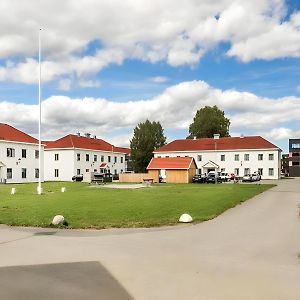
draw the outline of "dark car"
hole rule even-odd
[[[206,181],[206,176],[203,174],[196,174],[198,175],[194,175],[192,179],[192,182],[195,183],[205,183]]]
[[[72,181],[82,182],[81,181],[83,180],[83,175],[75,175],[72,177]]]
[[[206,182],[209,183],[222,183],[222,181],[221,177],[213,173],[209,173],[207,177],[206,178]]]

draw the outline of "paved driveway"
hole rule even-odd
[[[160,299],[247,300],[271,300],[275,299],[290,300],[300,300],[300,259],[296,256],[300,251],[300,222],[299,217],[300,191],[300,179],[280,180],[278,186],[226,212],[214,220],[195,225],[180,226],[154,229],[118,229],[99,231],[75,231],[0,227],[0,299],[25,299],[48,299],[63,295],[62,299]]]

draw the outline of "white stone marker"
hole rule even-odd
[[[185,223],[189,223],[193,221],[192,217],[188,214],[182,214],[179,219],[179,222]]]
[[[55,225],[62,225],[64,222],[64,217],[61,215],[56,215],[53,219],[52,224]]]
[[[13,195],[16,194],[16,188],[12,188],[11,191],[12,196]]]
[[[63,188],[62,186],[61,191],[63,194],[66,190],[66,188],[64,187]]]

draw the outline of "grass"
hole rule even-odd
[[[43,184],[44,195],[36,195],[37,184],[0,185],[0,223],[4,224],[22,226],[32,226],[49,227],[54,215],[60,214],[64,216],[68,223],[68,228],[94,228],[125,227],[147,227],[165,225],[172,225],[178,223],[178,219],[182,213],[189,213],[193,218],[195,222],[200,222],[214,218],[226,210],[274,186],[275,185],[220,184],[216,185],[198,184],[160,184],[151,188],[135,189],[124,189],[90,188],[88,184],[75,182],[61,183],[49,182]],[[16,195],[10,195],[11,187],[16,187],[17,191]],[[66,187],[66,193],[59,192],[62,186]]]

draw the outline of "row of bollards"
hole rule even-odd
[[[12,195],[16,194],[17,190],[16,188],[11,188],[11,195]],[[66,188],[64,187],[62,187],[61,190],[62,193],[66,192]],[[40,190],[38,190],[38,194],[42,194],[42,191]]]

